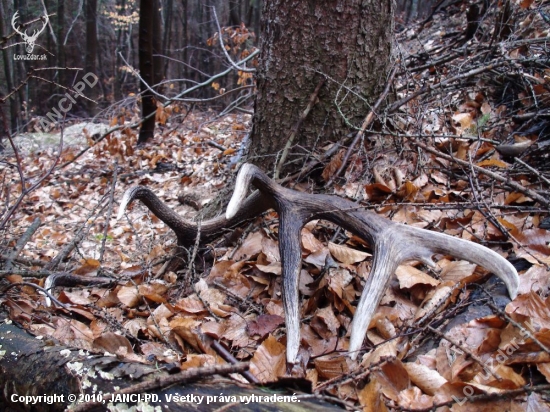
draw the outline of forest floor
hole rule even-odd
[[[289,373],[285,360],[286,347],[276,212],[269,212],[228,234],[234,243],[214,243],[206,250],[188,252],[196,258],[176,273],[165,271],[165,263],[177,244],[173,232],[138,201],[117,221],[117,206],[125,190],[136,185],[146,186],[184,219],[201,219],[204,206],[228,186],[236,169],[241,142],[251,127],[250,114],[216,115],[216,111],[188,112],[182,107],[171,107],[156,113],[159,122],[155,140],[143,148],[136,148],[136,130],[124,129],[95,142],[86,132],[61,152],[54,146],[3,155],[0,179],[5,207],[1,242],[0,303],[10,318],[36,335],[86,350],[115,353],[122,359],[161,365],[177,363],[182,370],[225,362],[210,343],[218,340],[237,360],[250,362],[250,372],[262,383],[273,382],[285,376],[308,379],[313,393],[351,410],[378,411],[545,411],[550,410],[550,163],[550,72],[549,59],[550,11],[528,0],[514,6],[514,26],[509,29],[494,23],[503,7],[488,12],[472,39],[465,40],[469,25],[459,3],[435,14],[430,22],[396,34],[398,60],[390,107],[381,111],[363,140],[356,145],[341,177],[336,176],[351,142],[333,156],[325,156],[332,146],[312,148],[312,155],[322,161],[307,174],[289,183],[294,189],[337,194],[394,221],[449,234],[487,246],[508,259],[520,273],[519,295],[511,302],[503,283],[479,266],[438,254],[436,270],[415,261],[400,267],[392,279],[369,330],[361,355],[355,361],[346,356],[351,318],[372,263],[372,251],[365,242],[325,221],[312,221],[302,230],[302,267],[300,283],[302,314],[300,361]],[[79,277],[89,286],[57,287],[50,290],[54,302],[33,286],[60,285],[63,275],[68,283]],[[136,122],[139,110],[125,110],[110,120],[112,125]],[[25,234],[29,235],[17,257],[9,252]],[[41,224],[34,232],[29,229],[37,218]]]

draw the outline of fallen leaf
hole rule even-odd
[[[520,7],[524,9],[528,9],[532,4],[535,1],[533,0],[522,0],[520,4]]]
[[[541,292],[544,294],[548,294],[546,293],[550,287],[548,280],[550,277],[550,271],[542,265],[533,265],[524,273],[520,275],[520,282],[518,290],[518,294],[526,294],[532,292]]]
[[[540,363],[536,364],[537,368],[542,375],[546,378],[546,381],[550,383],[550,363]]]
[[[395,273],[400,285],[400,289],[409,289],[418,284],[421,284],[433,286],[436,286],[441,282],[428,275],[412,266],[408,265],[399,265]]]
[[[412,388],[401,391],[399,395],[398,403],[401,407],[413,409],[430,409],[433,405],[433,398],[429,396],[422,393],[419,388],[413,386]]]
[[[465,112],[467,113],[457,113],[452,116],[452,120],[456,123],[460,123],[460,129],[462,129],[459,134],[470,128],[473,124],[474,121],[471,113],[469,112]]]
[[[458,261],[453,261],[446,263],[441,272],[440,276],[443,281],[451,281],[457,283],[468,278],[473,275],[477,265],[463,260]]]
[[[117,294],[117,297],[121,303],[131,308],[137,306],[141,301],[141,296],[138,291],[137,287],[133,285],[129,286],[124,286],[120,288]]]
[[[527,317],[534,326],[539,328],[550,329],[549,307],[546,300],[545,302],[536,292],[532,291],[526,294],[520,295],[506,306],[506,313],[516,320],[522,322],[523,320],[522,316]]]
[[[162,295],[168,290],[168,286],[160,281],[155,281],[147,284],[142,284],[138,286],[138,291],[141,296],[151,301],[158,303],[163,303],[167,301]]]
[[[337,154],[332,157],[330,161],[325,167],[322,173],[322,177],[327,183],[341,166],[343,161],[344,153],[345,155],[345,150],[340,150]]]
[[[328,248],[332,256],[336,259],[342,263],[348,264],[352,264],[360,262],[366,259],[367,257],[372,256],[371,254],[353,249],[346,246],[335,244],[329,241]]]
[[[271,335],[269,335],[256,350],[250,362],[250,372],[262,383],[275,382],[279,377],[284,376],[286,368],[285,350],[285,346],[280,343]]]
[[[133,349],[131,344],[127,338],[118,334],[111,332],[106,332],[101,336],[93,340],[93,349],[106,352],[113,354],[124,356],[128,354],[133,354]]]
[[[258,335],[262,338],[266,335],[272,332],[279,326],[284,323],[284,319],[280,316],[276,315],[263,314],[263,315],[258,316],[256,320],[252,321],[248,324],[248,330],[250,335]]]
[[[192,317],[176,316],[170,321],[169,325],[172,331],[183,339],[200,353],[206,351],[207,345],[205,342],[205,337],[202,333],[200,328],[201,322]]]
[[[317,310],[310,322],[310,326],[322,337],[325,339],[330,339],[331,336],[335,336],[339,327],[340,327],[340,323],[335,316],[332,307],[328,306]]]
[[[261,231],[255,231],[257,232],[250,233],[238,249],[234,255],[234,260],[237,261],[246,260],[250,260],[257,256],[262,250],[262,240],[264,236]]]
[[[450,281],[445,281],[447,282],[440,283],[437,288],[433,292],[429,293],[427,297],[421,306],[417,311],[414,316],[415,320],[421,319],[424,316],[436,308],[439,311],[443,310],[450,302],[451,292],[456,284]]]
[[[436,371],[422,364],[416,363],[404,363],[403,365],[413,383],[419,387],[425,393],[433,396],[439,387],[447,383],[447,380]]]
[[[282,271],[282,268],[281,263],[273,263],[275,264],[266,265],[262,265],[258,264],[254,265],[261,271],[265,273],[270,273],[278,275],[281,275]]]
[[[358,398],[360,403],[363,408],[363,412],[387,412],[387,408],[385,403],[383,400],[381,392],[381,385],[376,378],[371,378],[368,384],[362,389],[358,393]]]
[[[487,159],[477,163],[477,166],[483,167],[487,166],[492,167],[490,166],[507,169],[510,166],[506,163],[500,160],[496,159]]]
[[[187,370],[193,368],[199,368],[207,366],[212,366],[216,364],[216,359],[214,356],[206,354],[188,354],[185,362],[180,365],[181,370]]]
[[[303,248],[311,253],[313,253],[324,248],[323,243],[318,240],[311,232],[309,229],[303,228],[301,232],[301,239]]]
[[[348,358],[342,355],[331,355],[318,356],[314,361],[315,367],[320,377],[327,379],[331,379],[349,373],[349,367],[347,362]]]

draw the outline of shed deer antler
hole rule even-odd
[[[301,266],[301,246],[300,235],[302,227],[309,221],[315,219],[325,219],[337,224],[369,242],[374,248],[374,262],[352,322],[349,350],[352,359],[356,358],[371,320],[389,281],[399,264],[409,260],[419,260],[431,266],[435,265],[431,257],[437,253],[447,254],[479,264],[494,273],[503,280],[512,299],[516,297],[519,281],[516,270],[508,261],[495,252],[481,245],[446,235],[393,222],[368,211],[358,209],[355,203],[335,196],[303,193],[284,188],[270,179],[256,166],[245,164],[238,173],[235,190],[226,211],[226,217],[204,222],[201,226],[201,236],[205,227],[211,230],[217,226],[218,231],[225,223],[234,224],[244,216],[249,217],[268,208],[274,208],[279,214],[279,245],[282,262],[283,298],[287,331],[287,362],[296,363],[300,340],[300,323],[298,283]],[[182,237],[176,230],[185,225],[186,236],[190,236],[186,242],[192,243],[196,234],[196,225],[185,222],[153,195],[161,205],[151,202],[150,198],[140,198],[155,214],[175,231],[180,243]],[[135,193],[147,193],[142,190],[130,189],[124,196],[119,217],[123,213],[124,207],[136,197]],[[250,184],[259,190],[246,199],[246,194]],[[174,224],[174,218],[179,224]]]
[[[19,29],[19,26],[16,27],[16,22],[19,16],[19,12],[17,10],[12,19],[12,26],[16,33],[21,35],[26,44],[26,50],[28,54],[32,53],[35,46],[36,40],[40,34],[44,31],[49,21],[49,18],[46,12],[45,16],[45,20],[43,26],[40,30],[34,30],[33,35],[29,36],[26,31],[22,33]]]
[[[431,257],[437,253],[447,254],[479,264],[494,273],[503,280],[512,299],[516,296],[519,283],[519,277],[514,267],[505,259],[494,251],[475,243],[438,233],[393,222],[379,216],[372,212],[357,209],[357,205],[352,202],[335,196],[303,193],[284,188],[270,179],[256,166],[244,164],[239,172],[234,193],[227,208],[226,217],[231,219],[242,207],[248,185],[253,184],[265,197],[274,199],[274,207],[279,214],[279,234],[280,252],[282,261],[283,293],[287,331],[287,361],[294,364],[299,347],[298,277],[301,267],[300,233],[303,226],[312,219],[324,219],[335,223],[369,242],[374,248],[374,262],[352,322],[349,350],[351,358],[355,359],[364,339],[367,329],[391,276],[400,264],[409,260],[419,260],[430,266],[436,266]]]

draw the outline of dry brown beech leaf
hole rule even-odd
[[[328,248],[332,256],[336,259],[342,263],[348,264],[352,264],[360,262],[364,260],[368,257],[373,256],[369,253],[360,251],[350,248],[346,246],[335,244],[329,241]]]
[[[433,286],[436,286],[441,282],[428,275],[412,266],[408,265],[399,265],[395,273],[399,283],[401,289],[409,289],[418,284],[421,284]]]
[[[277,341],[272,335],[269,335],[267,339],[263,341],[254,354],[250,362],[250,372],[263,383],[273,382],[277,380],[280,376],[284,376],[286,369],[285,346]]]

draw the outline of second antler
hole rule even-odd
[[[283,299],[287,332],[287,349],[286,358],[289,363],[296,363],[300,340],[300,321],[298,284],[301,267],[301,229],[309,221],[315,219],[329,220],[371,243],[374,253],[373,264],[352,322],[349,350],[351,359],[355,359],[361,347],[370,322],[382,297],[391,276],[402,262],[413,260],[419,260],[434,267],[432,256],[437,253],[446,254],[475,263],[487,269],[503,280],[512,299],[516,297],[519,281],[519,277],[514,267],[499,254],[483,246],[468,241],[442,234],[393,222],[371,212],[358,209],[355,203],[335,196],[318,194],[309,194],[287,189],[277,184],[254,165],[244,164],[238,173],[235,190],[228,206],[225,216],[202,224],[220,228],[271,207],[279,213],[279,246],[282,263]],[[196,224],[180,223],[185,225],[186,236],[196,234]],[[131,189],[124,195],[124,207],[135,198],[128,194]],[[249,185],[256,187],[259,191],[246,198]],[[176,232],[180,244],[182,239],[176,230],[177,225],[167,223]],[[155,209],[148,204],[149,208],[156,214]],[[168,208],[163,204],[165,214]],[[171,217],[178,216],[172,212]]]

